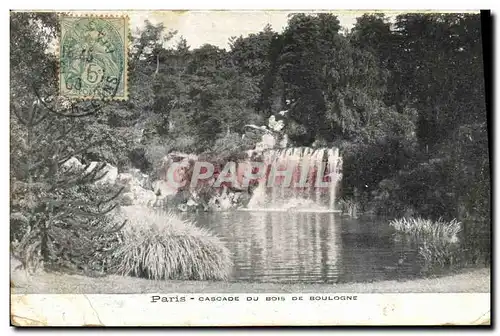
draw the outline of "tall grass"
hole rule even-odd
[[[446,221],[440,218],[436,221],[430,219],[426,219],[418,217],[413,217],[409,218],[393,219],[389,224],[391,226],[397,231],[404,233],[413,235],[424,238],[435,240],[447,240],[455,243],[458,239],[457,235],[461,230],[462,223],[454,219],[450,221]]]
[[[447,265],[451,266],[457,263],[460,256],[460,249],[458,245],[458,234],[462,229],[462,223],[454,219],[450,221],[446,221],[441,218],[435,221],[418,217],[416,218],[404,218],[392,220],[389,224],[398,232],[409,235],[414,238],[419,245],[418,250],[420,255],[423,259],[425,266],[430,267],[438,266],[443,267]]]
[[[360,208],[359,204],[355,201],[353,199],[341,198],[338,202],[338,206],[341,211],[343,212],[341,213],[350,216],[348,217],[357,218],[358,216],[359,208]]]
[[[461,251],[458,245],[446,240],[428,241],[424,240],[422,244],[419,246],[418,251],[419,255],[423,258],[424,265],[433,267],[437,266],[441,267],[450,266],[454,265],[460,261],[460,257]]]
[[[112,257],[113,269],[115,273],[147,278],[156,280],[167,279],[198,280],[227,280],[232,264],[229,251],[219,239],[206,230],[197,227],[191,222],[182,220],[172,212],[153,210],[146,207],[133,206],[122,208],[117,215],[129,221],[122,233],[120,246],[114,252]]]

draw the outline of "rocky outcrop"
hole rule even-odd
[[[121,205],[136,205],[155,206],[163,199],[166,194],[156,193],[153,189],[153,184],[147,174],[143,174],[139,169],[132,169],[127,172],[122,173],[118,173],[118,168],[110,164],[106,164],[100,172],[99,170],[99,175],[105,174],[104,176],[94,183],[101,185],[105,184],[123,186],[123,193],[120,195]],[[91,172],[102,164],[101,162],[94,161],[87,165],[83,165],[77,158],[73,157],[63,164],[63,169],[68,169],[83,170],[87,173]]]
[[[152,183],[149,180],[149,176],[134,170],[126,173],[122,173],[117,175],[116,183],[124,188],[121,198],[124,205],[139,205],[154,206],[159,199],[153,190],[149,187]]]
[[[143,173],[138,169],[130,169],[127,173],[131,174],[134,180],[138,182],[136,183],[142,187],[142,188],[147,189],[152,189],[152,183],[149,175]]]
[[[103,169],[99,171],[99,175],[105,174],[105,175],[95,183],[99,184],[115,184],[118,174],[118,169],[110,164],[106,164]],[[92,161],[88,166],[86,170],[87,174],[95,170],[101,163],[96,161]]]
[[[244,190],[235,186],[228,188],[223,184],[222,188],[211,188],[210,183],[208,185],[202,184],[192,189],[188,188],[180,190],[173,184],[168,181],[171,177],[166,176],[169,167],[174,163],[187,162],[192,169],[192,164],[198,160],[197,155],[174,152],[162,158],[162,172],[159,180],[152,181],[149,175],[143,173],[138,169],[130,169],[125,172],[119,173],[117,168],[107,163],[99,174],[106,173],[96,184],[108,184],[123,187],[123,191],[119,198],[122,205],[162,206],[166,204],[181,211],[224,211],[243,206],[248,198],[248,190]],[[70,158],[63,166],[69,169],[80,169],[89,172],[101,165],[101,162],[91,162],[88,166],[84,165],[76,158]],[[175,172],[175,178],[178,183],[187,178],[186,168]],[[238,183],[242,176],[238,169]]]
[[[80,170],[84,168],[84,166],[77,158],[73,157],[72,157],[62,164],[62,167],[65,169],[69,169]]]

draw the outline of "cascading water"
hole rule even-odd
[[[248,205],[248,209],[257,210],[272,210],[281,211],[285,210],[326,211],[335,211],[335,200],[337,187],[342,175],[342,159],[339,154],[338,148],[324,148],[314,149],[307,147],[297,147],[295,148],[271,149],[263,152],[263,159],[268,169],[265,180],[263,179],[256,188]]]

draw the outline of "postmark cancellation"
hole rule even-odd
[[[84,99],[107,100],[111,99],[124,100],[128,99],[127,80],[128,28],[128,16],[98,16],[94,15],[84,16],[75,16],[59,15],[60,32],[59,55],[59,89],[60,95],[73,99]]]

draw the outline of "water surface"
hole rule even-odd
[[[366,282],[419,276],[421,269],[416,249],[394,238],[394,233],[387,220],[373,219],[353,219],[342,217],[338,214],[323,213],[269,212],[235,211],[229,212],[201,213],[195,217],[198,225],[209,229],[224,241],[232,253],[234,265],[231,278],[234,281],[270,282],[287,283],[299,282],[320,283]]]

